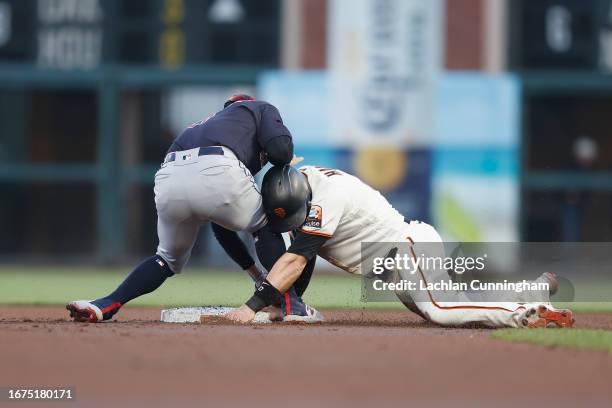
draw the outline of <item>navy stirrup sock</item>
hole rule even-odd
[[[122,305],[133,299],[156,290],[166,279],[174,274],[170,269],[165,260],[159,256],[156,255],[145,260],[134,269],[113,293],[103,298],[98,299],[92,303],[102,309],[114,303],[118,302]]]

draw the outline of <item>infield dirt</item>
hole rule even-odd
[[[487,329],[438,328],[405,311],[325,311],[327,323],[319,325],[293,325],[237,326],[229,324],[177,324],[159,323],[159,308],[124,308],[115,321],[102,324],[80,324],[69,322],[62,307],[2,306],[0,310],[0,387],[73,387],[77,399],[70,403],[54,403],[50,406],[91,407],[123,406],[138,407],[227,407],[317,407],[336,406],[359,407],[409,406],[430,407],[516,407],[520,406],[593,407],[612,405],[612,355],[606,353],[546,348],[491,339]],[[579,314],[576,327],[612,329],[612,315]],[[41,407],[46,403],[0,403],[0,406]]]

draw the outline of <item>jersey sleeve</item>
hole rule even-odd
[[[305,234],[314,235],[329,238],[333,236],[339,224],[344,212],[344,198],[340,196],[339,192],[329,188],[320,192],[320,197],[313,197],[310,210],[305,222],[298,230]]]
[[[264,104],[261,108],[260,122],[258,132],[258,143],[263,147],[267,145],[269,141],[279,136],[287,136],[291,139],[291,134],[285,126],[277,108],[270,104]]]
[[[267,155],[268,161],[274,165],[282,165],[289,164],[293,157],[293,145],[291,137],[287,136],[278,136],[268,141],[264,148]]]
[[[311,260],[315,258],[321,248],[325,243],[328,239],[327,237],[316,235],[307,234],[298,230],[293,241],[287,251],[287,252],[304,256],[306,259]]]

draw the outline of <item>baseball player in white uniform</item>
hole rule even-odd
[[[414,258],[424,252],[431,256],[443,256],[444,250],[441,237],[431,225],[416,221],[406,222],[404,218],[380,193],[353,176],[339,170],[310,166],[301,167],[299,172],[290,166],[275,166],[265,175],[262,187],[263,202],[272,230],[276,232],[293,231],[294,239],[287,252],[278,259],[263,283],[245,305],[225,317],[238,322],[250,322],[257,311],[270,304],[296,282],[308,266],[312,268],[316,254],[347,272],[360,275],[371,273],[363,270],[362,260],[375,255],[366,251],[380,251],[380,245],[362,245],[363,242],[397,242],[396,248]],[[411,273],[401,269],[394,272],[403,279],[414,282],[417,289],[395,291],[401,301],[411,309],[425,318],[438,324],[451,326],[477,323],[492,327],[567,327],[574,324],[572,311],[554,309],[547,298],[531,302],[521,293],[516,293],[516,300],[504,297],[504,301],[481,301],[488,298],[481,296],[479,302],[472,301],[467,292],[447,290],[442,293],[426,289],[436,282],[449,279],[448,271],[420,266]],[[544,274],[537,280],[557,284],[552,274]]]

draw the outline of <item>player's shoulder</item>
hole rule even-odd
[[[302,173],[313,174],[317,174],[315,175],[330,177],[334,175],[338,175],[345,174],[343,171],[336,169],[325,167],[313,165],[304,165],[298,168]]]
[[[306,176],[311,186],[311,188],[316,189],[322,188],[329,184],[326,175],[319,170],[322,169],[318,166],[309,165],[305,165],[298,168],[299,171]]]
[[[262,111],[266,109],[272,107],[270,108],[277,109],[272,104],[266,101],[260,100],[246,100],[244,101],[238,101],[233,103],[230,107],[241,108],[246,108],[253,111]]]
[[[342,184],[342,176],[346,176],[348,174],[340,170],[326,167],[310,165],[300,166],[299,170],[307,177],[311,183],[322,184],[330,187],[335,185],[335,188]]]
[[[297,168],[302,173],[306,175],[309,174],[313,174],[311,173],[315,170],[315,166],[309,165],[303,165]]]
[[[313,204],[324,203],[328,206],[338,207],[342,208],[347,197],[344,193],[344,188],[342,184],[338,182],[338,177],[334,177],[333,173],[330,173],[331,169],[325,168],[318,166],[305,165],[307,166],[301,166],[299,169],[307,178],[312,191],[312,200]]]

